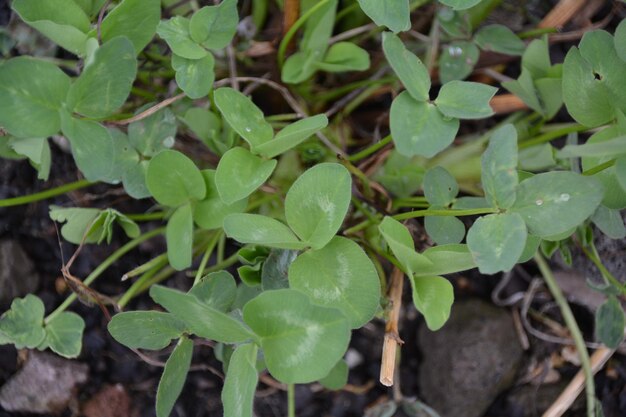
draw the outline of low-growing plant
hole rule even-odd
[[[544,260],[558,252],[571,263],[571,247],[578,246],[599,266],[606,283],[596,288],[608,297],[596,314],[597,339],[613,349],[621,342],[625,323],[618,297],[626,295],[626,287],[603,267],[593,244],[592,224],[613,240],[626,237],[620,210],[626,207],[626,24],[623,20],[613,35],[603,30],[588,31],[560,64],[551,64],[547,38],[533,39],[528,45],[504,25],[479,26],[494,1],[440,0],[435,19],[442,32],[438,85],[432,79],[434,59],[424,64],[401,33],[411,28],[410,13],[427,2],[410,0],[341,2],[335,0],[284,2],[285,10],[301,2],[299,18],[287,29],[276,54],[281,81],[293,85],[293,90],[264,78],[238,77],[232,68],[251,38],[241,31],[237,0],[199,8],[166,1],[168,19],[164,19],[160,0],[123,0],[116,4],[101,0],[13,0],[12,7],[20,19],[76,58],[63,63],[37,56],[6,57],[0,66],[0,148],[2,157],[28,159],[46,181],[52,164],[49,138],[62,135],[69,143],[75,164],[86,179],[38,194],[0,201],[0,207],[29,203],[96,183],[120,184],[133,199],[152,199],[159,209],[141,214],[123,213],[114,208],[50,206],[50,219],[63,224],[60,233],[65,240],[78,245],[110,243],[117,223],[130,240],[83,280],[71,275],[69,262],[62,272],[74,294],[46,317],[42,300],[32,294],[16,299],[0,319],[0,343],[52,351],[69,358],[79,356],[85,323],[79,315],[66,311],[76,297],[103,307],[113,302],[116,313],[107,325],[113,338],[131,349],[154,350],[175,346],[164,368],[156,398],[156,416],[168,416],[180,394],[192,361],[195,339],[210,339],[226,373],[222,394],[224,416],[251,416],[259,372],[266,371],[288,387],[289,415],[294,415],[294,385],[318,381],[333,390],[344,386],[349,370],[344,358],[353,331],[374,319],[387,318],[389,344],[398,343],[397,296],[383,297],[398,281],[386,280],[392,268],[406,275],[410,283],[413,303],[432,331],[446,325],[454,299],[453,285],[443,276],[476,268],[484,275],[510,271],[515,265],[535,259],[559,302],[561,297]],[[339,21],[349,16],[360,22],[370,17],[378,27],[369,28],[387,60],[375,65],[396,75],[383,80],[396,94],[389,110],[390,136],[350,154],[339,144],[347,112],[307,115],[335,98],[368,86],[368,81],[349,84],[338,93],[316,90],[314,74],[369,70],[371,63],[367,51],[355,43],[331,39]],[[461,120],[485,119],[495,115],[490,103],[499,88],[482,82],[464,81],[477,63],[479,49],[522,57],[520,78],[501,83],[532,110],[496,120],[478,136],[458,137]],[[123,294],[107,297],[89,288],[108,266],[148,239],[164,234],[168,251],[126,273],[125,278],[138,277]],[[292,106],[294,115],[267,115],[238,85],[249,82],[270,85]],[[404,220],[422,218],[432,245],[416,249],[413,235]],[[196,266],[186,292],[161,285],[169,275]],[[130,300],[147,291],[156,305],[151,311],[124,311]],[[183,130],[205,145],[199,153],[183,152],[176,139]],[[261,28],[268,1],[252,2],[251,19]],[[591,414],[595,401],[586,350],[580,354],[588,373],[588,406]],[[563,106],[576,123],[557,125],[550,122]],[[378,161],[377,169],[366,172],[355,163],[369,157]],[[163,222],[163,227],[147,229],[137,224],[144,221]],[[239,248],[231,257],[224,256],[228,242]],[[578,349],[585,345],[570,319]],[[176,86],[183,92],[156,103],[174,90]],[[593,133],[581,144],[577,132]],[[567,136],[565,147],[550,141]],[[212,165],[200,153],[216,155]],[[387,373],[380,380],[393,384]],[[293,96],[296,91],[311,103]]]

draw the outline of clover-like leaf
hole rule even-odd
[[[406,227],[392,217],[386,216],[379,226],[379,230],[396,258],[402,265],[409,276],[426,268],[433,265],[429,259],[415,251],[412,237]]]
[[[277,161],[273,159],[267,160],[256,156],[246,149],[239,147],[234,147],[223,155],[218,164],[215,176],[215,182],[219,194],[223,202],[227,204],[232,204],[247,197],[262,185],[270,177],[276,166]]]
[[[126,36],[132,43],[137,54],[151,41],[154,35],[161,16],[161,2],[158,0],[124,0],[111,10],[107,15],[102,22],[100,28],[102,40],[106,42],[118,36]]]
[[[606,208],[606,206],[600,205],[591,217],[592,222],[607,236],[613,239],[623,239],[626,235],[626,228],[619,210]]]
[[[291,230],[291,229],[279,221],[270,217],[254,214],[243,214],[232,214],[225,217],[223,226],[225,231],[228,236],[242,243],[249,243],[284,249],[302,249],[306,247],[307,243],[301,242]]]
[[[617,53],[620,58],[621,59],[626,62],[626,20],[622,20],[615,30],[614,35],[614,46]]]
[[[408,0],[390,0],[383,2],[376,0],[358,0],[360,6],[364,13],[368,15],[378,26],[385,26],[395,33],[408,30],[410,27],[410,9]]]
[[[616,349],[624,338],[624,329],[626,322],[624,311],[618,299],[614,296],[609,296],[607,300],[597,309],[595,316],[595,331],[597,339],[606,345],[609,349]]]
[[[206,57],[209,53],[207,50],[193,40],[190,35],[190,19],[180,16],[176,16],[166,21],[161,21],[157,27],[157,34],[164,39],[174,54],[187,59],[200,59]]]
[[[475,35],[474,40],[478,46],[485,50],[487,50],[510,55],[522,55],[525,49],[525,43],[507,27],[503,25],[494,24],[485,26],[478,30]]]
[[[465,226],[463,222],[456,217],[450,216],[427,216],[424,220],[425,229],[431,239],[439,245],[448,244],[455,244],[460,243],[465,235]]]
[[[177,270],[182,270],[190,266],[192,262],[193,246],[193,222],[192,209],[190,204],[186,204],[178,207],[169,219],[166,228],[167,253],[169,262],[172,267]]]
[[[481,159],[482,170],[481,175],[482,186],[487,200],[492,207],[509,208],[514,204],[516,196],[516,189],[518,184],[517,161],[517,132],[512,124],[506,124],[495,131],[491,137],[488,146]]]
[[[418,101],[427,101],[429,98],[429,92],[431,83],[429,74],[427,69],[420,59],[412,53],[408,51],[400,39],[392,33],[386,32],[383,35],[383,50],[389,63],[412,98]]]
[[[440,90],[438,96],[434,102],[439,110],[446,116],[451,118],[472,119],[487,118],[495,113],[488,103],[497,91],[497,88],[480,83],[453,80],[444,84]]]
[[[176,72],[176,81],[178,85],[185,93],[189,98],[198,99],[207,96],[212,89],[215,75],[214,72],[214,60],[213,55],[209,54],[202,58],[196,59],[189,59],[173,54],[172,59],[172,66]]]
[[[178,206],[192,199],[200,200],[204,198],[206,193],[206,187],[204,179],[201,173],[192,160],[180,152],[172,150],[166,150],[161,152],[151,159],[146,174],[146,183],[149,190],[153,197],[161,204],[174,207]]]
[[[219,311],[228,312],[236,298],[237,288],[236,283],[232,275],[226,271],[218,271],[206,275],[196,284],[190,289],[188,293],[194,296],[203,303]]]
[[[0,333],[19,349],[25,348],[36,348],[44,339],[46,334],[43,327],[44,321],[44,305],[41,299],[31,294],[27,294],[24,298],[17,298],[12,301],[11,308],[0,317]]]
[[[230,358],[224,384],[221,395],[225,416],[253,417],[253,405],[258,379],[258,372],[256,368],[257,356],[258,347],[251,343],[238,346],[235,350]]]
[[[68,358],[77,358],[81,352],[83,332],[85,327],[85,322],[78,314],[71,312],[62,312],[46,324],[45,329],[46,336],[42,343],[38,348],[42,349],[45,347],[49,348],[58,355]]]
[[[243,138],[248,142],[253,149],[257,146],[269,141],[273,138],[273,130],[270,124],[265,120],[263,112],[253,103],[251,99],[238,91],[227,87],[217,89],[214,93],[215,104],[230,126]]]
[[[183,388],[191,363],[193,351],[193,342],[186,337],[182,337],[166,362],[163,373],[158,386],[156,398],[156,413],[157,417],[168,417],[170,414]]]
[[[463,244],[445,244],[436,246],[426,249],[420,256],[427,260],[429,263],[416,272],[414,276],[429,276],[450,274],[475,268],[476,264],[473,259],[467,245]]]
[[[322,61],[315,62],[316,68],[328,72],[362,71],[367,70],[370,66],[370,60],[368,52],[364,49],[351,42],[337,42],[330,46],[325,55]]]
[[[231,41],[237,30],[239,19],[237,9],[237,0],[224,0],[219,5],[203,7],[192,15],[189,26],[190,35],[193,40],[198,43],[209,49],[221,49],[226,47]]]
[[[454,294],[452,284],[445,278],[438,276],[426,276],[422,277],[410,277],[413,291],[413,302],[418,311],[423,314],[428,328],[433,331],[440,329],[449,318],[452,304],[454,300]]]
[[[455,41],[442,48],[438,64],[440,81],[444,84],[454,80],[461,80],[466,78],[473,70],[478,60],[480,53],[479,49],[474,43],[465,41]]]
[[[172,339],[179,338],[185,330],[185,326],[183,322],[174,317],[172,314],[158,311],[130,311],[116,314],[107,325],[108,331],[115,340],[124,345],[130,348],[153,350],[160,350],[169,345]]]
[[[307,139],[314,134],[328,125],[328,118],[323,114],[319,114],[314,116],[299,120],[287,126],[277,133],[274,139],[254,147],[252,151],[268,158],[273,158],[296,146]]]
[[[236,201],[231,204],[224,203],[218,192],[215,180],[215,170],[203,170],[202,173],[206,186],[206,196],[195,205],[193,214],[194,220],[199,226],[205,229],[215,229],[222,228],[224,219],[228,214],[240,213],[244,212],[247,206],[247,198]]]
[[[434,206],[448,206],[458,194],[458,185],[455,178],[444,168],[440,166],[436,166],[425,172],[423,183],[424,195],[429,203]]]

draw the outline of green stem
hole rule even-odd
[[[149,281],[156,273],[163,270],[163,269],[168,263],[167,257],[160,260],[160,262],[155,265],[149,270],[143,273],[139,279],[135,281],[127,291],[123,295],[118,301],[118,305],[120,309],[123,309],[134,296],[137,295],[144,286],[145,282]]]
[[[289,384],[287,385],[288,407],[288,417],[295,417],[295,385],[293,384]]]
[[[64,194],[71,191],[87,187],[96,183],[94,183],[83,179],[51,189],[28,195],[1,200],[0,201],[0,207],[7,207],[21,205],[43,200],[60,195]]]
[[[204,254],[201,260],[201,262],[195,276],[193,285],[198,284],[203,274],[209,259],[220,239],[223,235],[222,231],[216,233],[213,237],[209,242],[206,249]]]
[[[611,159],[611,160],[595,166],[586,171],[582,172],[582,175],[589,176],[596,174],[602,171],[611,167],[615,164],[616,160],[617,159]]]
[[[295,34],[306,21],[316,12],[329,2],[331,0],[320,0],[316,5],[312,7],[298,19],[285,35],[280,43],[277,56],[278,60],[279,67],[282,68],[285,60],[285,55],[289,44],[291,40]]]
[[[163,253],[155,257],[141,265],[138,266],[133,269],[122,276],[122,280],[129,279],[142,274],[151,269],[155,266],[161,264],[164,260],[167,261],[167,253]]]
[[[219,271],[227,268],[233,265],[238,262],[239,258],[237,253],[234,253],[234,254],[227,258],[225,260],[205,269],[205,275],[209,273]]]
[[[389,135],[379,141],[360,151],[355,154],[348,157],[347,160],[351,162],[355,162],[360,160],[376,152],[385,146],[392,141],[391,135]]]
[[[548,287],[560,309],[562,315],[574,341],[581,363],[583,372],[585,376],[587,407],[587,417],[595,417],[595,389],[592,370],[590,360],[582,334],[568,303],[556,281],[548,264],[538,252],[534,258],[541,272]]]
[[[589,259],[598,269],[604,278],[605,278],[617,289],[624,295],[626,295],[626,287],[603,265],[595,247],[592,242],[592,248],[593,252],[590,252],[585,246],[581,245],[580,246],[583,252]]]
[[[403,220],[413,218],[429,216],[466,216],[497,213],[499,209],[489,208],[479,208],[477,209],[451,210],[443,209],[435,209],[419,210],[398,214],[391,217],[397,220]]]
[[[527,148],[536,145],[541,144],[566,135],[570,133],[579,132],[584,131],[589,129],[588,127],[578,124],[574,124],[572,125],[550,131],[538,136],[520,143],[518,148],[521,149]]]
[[[146,233],[128,242],[118,249],[93,270],[83,282],[87,286],[91,284],[97,278],[111,265],[127,253],[142,243],[152,238],[161,234],[165,231],[165,227],[161,227]],[[66,310],[76,299],[76,294],[72,293],[59,307],[46,317],[45,323],[49,323],[51,321],[62,312]]]
[[[517,35],[520,39],[524,39],[528,38],[541,36],[545,34],[547,34],[558,33],[558,29],[557,29],[553,27],[548,27],[550,28],[538,28],[518,33]]]
[[[165,212],[155,212],[153,213],[147,213],[129,214],[125,214],[125,216],[134,221],[145,221],[160,220],[164,218],[168,214]]]

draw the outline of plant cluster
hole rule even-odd
[[[51,164],[50,137],[61,135],[70,143],[73,159],[86,181],[57,190],[61,193],[96,182],[120,185],[134,199],[152,199],[160,209],[136,216],[113,209],[50,206],[50,219],[64,224],[60,231],[65,240],[80,245],[110,242],[117,223],[130,240],[81,282],[64,267],[64,274],[75,294],[46,317],[42,301],[33,294],[15,300],[0,319],[0,341],[21,348],[49,349],[68,358],[80,355],[84,320],[66,309],[75,298],[117,307],[107,329],[116,340],[132,349],[160,350],[175,342],[157,391],[157,416],[168,416],[181,391],[192,360],[195,337],[213,341],[226,375],[222,395],[225,416],[251,416],[259,372],[266,370],[279,381],[289,385],[290,407],[293,403],[293,384],[317,381],[334,390],[346,384],[348,368],[343,358],[353,330],[386,313],[389,307],[381,296],[388,288],[386,267],[399,268],[410,280],[413,303],[433,331],[446,324],[455,295],[446,275],[475,268],[485,275],[508,271],[519,263],[559,254],[571,262],[571,245],[578,245],[601,269],[606,284],[595,288],[608,296],[596,317],[598,339],[612,348],[621,342],[625,322],[617,297],[626,295],[626,288],[603,267],[593,244],[592,224],[612,239],[626,237],[620,210],[626,207],[626,28],[623,21],[613,35],[603,30],[588,31],[561,64],[551,64],[546,36],[527,43],[503,25],[479,27],[489,0],[438,0],[436,21],[443,31],[438,62],[440,87],[433,87],[433,58],[424,64],[415,45],[402,40],[400,33],[411,29],[411,12],[427,2],[410,0],[341,2],[301,0],[301,15],[282,40],[277,52],[281,80],[307,100],[294,99],[287,87],[272,84],[291,104],[296,115],[268,116],[238,87],[236,73],[214,81],[224,60],[237,58],[232,45],[240,24],[237,0],[199,8],[177,5],[163,21],[160,0],[123,0],[114,5],[104,0],[12,0],[12,9],[24,22],[78,58],[73,66],[36,56],[6,58],[0,67],[0,153],[4,158],[29,159],[41,179],[48,179]],[[370,18],[378,27],[370,31],[379,41],[392,77],[371,82],[374,89],[383,83],[402,91],[394,98],[389,111],[390,136],[350,156],[337,146],[343,114],[306,116],[311,109],[368,84],[356,82],[329,94],[315,90],[315,74],[368,70],[372,64],[367,51],[351,41],[330,42],[339,21],[352,17],[357,22]],[[479,49],[522,57],[520,78],[501,83],[531,109],[499,120],[479,136],[457,140],[461,120],[485,119],[494,115],[490,102],[499,89],[486,83],[465,81],[479,58]],[[126,278],[139,277],[124,294],[111,300],[88,287],[110,264],[149,238],[164,234],[168,251],[129,272]],[[193,133],[219,161],[214,167],[176,148],[176,137],[182,130]],[[158,284],[174,272],[190,269],[201,258],[187,293]],[[413,236],[402,220],[422,217],[433,246],[416,251]],[[156,104],[159,94],[141,89],[155,77],[171,80],[183,92]],[[392,142],[393,148],[373,175],[366,174],[353,163],[375,155]],[[122,311],[131,300],[145,290],[162,310]],[[262,26],[268,1],[252,2],[252,21]],[[563,105],[576,123],[559,126],[549,123]],[[241,246],[236,255],[224,258],[226,237]],[[164,227],[142,232],[137,221],[163,221]],[[373,197],[382,189],[390,202],[383,211]],[[296,34],[301,32],[295,53],[285,56]],[[0,202],[4,206],[33,201],[36,197]],[[567,135],[566,146],[556,147],[550,141]],[[582,144],[576,132],[593,132]],[[238,264],[237,279],[225,269]],[[250,40],[239,34],[241,45]]]

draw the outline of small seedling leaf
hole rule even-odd
[[[190,19],[180,16],[176,16],[166,21],[161,21],[157,27],[157,34],[164,39],[174,54],[187,59],[200,59],[206,57],[209,53],[206,49],[191,39],[189,31]]]
[[[424,256],[416,252],[414,248],[414,242],[407,228],[399,222],[391,217],[387,216],[379,226],[379,230],[396,258],[404,268],[409,276],[421,271],[432,265],[432,262]]]
[[[239,18],[237,10],[237,0],[224,0],[219,5],[203,7],[192,15],[189,26],[190,37],[197,43],[202,45],[207,48],[217,50],[224,48],[230,43],[237,30],[237,26],[239,22]]]
[[[522,55],[524,52],[526,47],[523,41],[507,27],[499,24],[494,24],[485,26],[478,30],[475,35],[474,40],[479,47],[485,50],[511,55]]]
[[[446,244],[432,247],[426,250],[420,255],[430,263],[416,272],[415,276],[430,276],[450,274],[475,268],[476,264],[473,259],[467,245],[463,244]]]
[[[424,220],[425,229],[431,239],[438,245],[451,244],[456,244],[460,243],[465,235],[465,226],[463,222],[457,218],[452,216],[427,216]]]
[[[424,195],[431,206],[439,206],[441,207],[450,205],[458,193],[458,185],[455,178],[444,168],[440,166],[436,166],[425,172],[423,183]]]
[[[236,298],[237,286],[233,277],[228,271],[220,271],[206,275],[195,285],[190,289],[189,294],[194,296],[203,303],[219,311],[228,312]]]
[[[611,349],[616,349],[624,338],[624,329],[626,322],[623,309],[618,299],[614,296],[609,296],[607,300],[597,309],[595,316],[595,329],[597,339]]]
[[[240,213],[244,212],[247,206],[247,198],[235,202],[231,204],[224,203],[218,193],[215,178],[215,170],[201,170],[206,186],[206,194],[204,198],[195,204],[193,216],[196,224],[205,229],[209,230],[222,228],[224,219],[228,214]]]
[[[57,354],[66,358],[75,358],[79,356],[82,346],[82,340],[85,323],[83,319],[77,314],[72,312],[62,312],[52,320],[46,324],[45,329],[46,336],[42,344],[39,348],[47,347]]]
[[[147,157],[151,157],[162,151],[172,147],[174,142],[177,131],[177,125],[176,118],[172,112],[166,108],[138,121],[131,123],[128,128],[128,139],[133,148],[142,155]],[[148,108],[149,104],[139,109],[136,114],[140,113]]]
[[[479,58],[480,52],[477,46],[473,42],[455,41],[442,48],[441,54],[439,60],[439,73],[440,81],[444,84],[454,80],[461,80],[466,78],[473,70]]]
[[[277,133],[274,139],[254,147],[253,151],[258,154],[268,158],[272,158],[277,156],[296,146],[307,139],[314,134],[328,125],[328,118],[323,114],[318,115],[299,120],[289,125]]]
[[[370,60],[368,52],[364,49],[350,42],[339,42],[330,46],[322,61],[316,61],[315,66],[319,69],[328,72],[365,71],[370,67]]]

